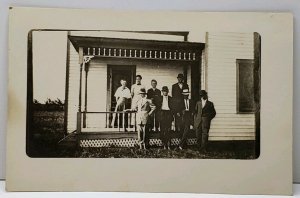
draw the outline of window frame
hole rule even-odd
[[[253,66],[253,76],[254,74],[254,68],[255,64],[254,59],[236,59],[236,110],[237,114],[255,114],[255,109],[256,109],[255,105],[255,101],[253,97],[254,106],[252,111],[241,111],[239,102],[240,98],[239,90],[240,86],[239,81],[240,78],[239,74],[240,68],[239,70],[240,63],[252,64]],[[254,83],[253,85],[253,90],[254,88]],[[254,78],[254,76],[252,77]],[[254,81],[254,79],[252,80]]]

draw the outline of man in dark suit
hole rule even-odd
[[[147,99],[150,99],[153,105],[156,106],[158,105],[154,103],[157,102],[159,97],[161,96],[161,92],[160,90],[156,88],[157,84],[157,82],[154,78],[151,82],[151,84],[152,88],[148,89],[147,94]],[[154,130],[153,129],[157,132],[158,132],[159,126],[159,121],[158,117],[159,117],[157,109],[150,117],[149,123],[150,125],[150,130]]]
[[[187,137],[188,133],[190,130],[190,126],[193,125],[193,117],[195,109],[195,104],[193,100],[189,99],[189,90],[184,88],[182,93],[184,98],[182,105],[184,108],[183,112],[182,110],[183,126],[183,133],[181,137],[181,140],[179,144],[179,149],[182,150],[186,144]]]
[[[182,109],[183,111],[181,104],[183,103],[183,99],[182,90],[185,89],[189,89],[189,88],[188,84],[184,82],[184,75],[182,74],[178,74],[177,79],[178,79],[178,83],[172,85],[172,96],[174,104],[174,108],[175,126],[175,131],[180,132],[182,132],[183,127],[182,118]]]
[[[210,101],[208,101],[208,98],[207,93],[205,90],[201,90],[200,93],[200,98],[201,98],[197,103],[195,107],[194,126],[195,132],[196,130],[197,143],[201,151],[205,151],[208,141],[208,135],[210,127],[211,121],[216,115],[216,110],[215,112],[214,104]]]
[[[170,140],[170,135],[171,127],[173,119],[173,110],[172,97],[171,97],[168,95],[169,91],[167,86],[163,86],[162,89],[162,94],[164,94],[157,99],[158,101],[155,102],[157,105],[156,109],[159,111],[160,125],[160,129],[161,139],[163,143],[164,149],[168,148],[169,150],[170,148],[171,143]]]

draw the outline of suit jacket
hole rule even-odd
[[[151,108],[150,103],[147,99],[142,100],[141,98],[138,102],[137,100],[136,108],[137,112],[136,117],[136,122],[137,124],[141,124],[146,125],[148,122],[149,114],[151,114],[151,112],[155,109]]]
[[[147,93],[147,97],[148,99],[152,99],[153,100],[153,104],[156,105],[155,102],[157,101],[157,97],[158,99],[161,95],[161,91],[159,89],[155,89],[155,91],[151,88],[149,89],[148,89]]]
[[[172,95],[174,103],[174,110],[177,114],[177,112],[181,112],[182,111],[182,107],[181,105],[183,104],[181,104],[183,100],[183,96],[182,93],[183,89],[189,89],[189,88],[188,84],[184,83],[183,82],[182,90],[180,87],[178,83],[172,85]]]
[[[202,102],[203,101],[199,100],[196,105],[195,107],[194,124],[194,128],[200,127],[199,126],[203,120],[208,123],[202,123],[206,125],[207,125],[208,129],[210,127],[210,123],[213,118],[215,117],[216,113],[214,106],[214,104],[210,101],[207,100],[205,105],[202,109]]]
[[[154,104],[156,104],[157,110],[161,110],[163,101],[163,96],[159,96],[158,98],[154,100]],[[173,112],[173,98],[170,96],[168,96],[168,105],[170,109],[171,112]]]
[[[159,122],[168,122],[166,123],[172,122],[173,118],[173,117],[172,113],[173,115],[174,109],[173,100],[171,96],[168,96],[168,105],[170,109],[170,114],[168,115],[163,114],[163,116],[160,114],[162,114],[161,111],[163,100],[163,96],[159,96],[161,97],[158,97],[156,101],[155,101],[159,116],[159,118],[157,118],[161,121]]]
[[[189,109],[187,112],[185,109],[185,103],[184,101],[186,100],[183,100],[183,119],[184,123],[188,124],[189,125],[193,123],[193,117],[195,110],[195,102],[191,99],[189,99]]]

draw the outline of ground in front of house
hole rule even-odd
[[[183,150],[178,149],[177,147],[173,147],[172,150],[165,150],[160,147],[152,147],[146,150],[140,150],[136,147],[130,148],[119,148],[115,147],[111,148],[82,148],[70,145],[68,146],[57,143],[64,137],[63,122],[64,112],[60,111],[34,111],[33,127],[31,139],[28,140],[27,145],[27,154],[31,157],[65,157],[88,158],[166,158],[189,159],[255,159],[255,141],[233,141],[219,142],[211,141],[206,152],[199,152],[195,146],[189,146]]]

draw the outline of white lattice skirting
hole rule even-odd
[[[137,139],[127,138],[124,138],[120,139],[105,139],[85,140],[80,140],[80,147],[133,147],[138,144],[138,140]],[[149,142],[150,146],[162,146],[162,141],[159,139],[150,139]],[[180,141],[180,139],[178,138],[174,138],[172,139],[171,140],[171,145],[178,145]],[[187,142],[188,145],[193,145],[197,143],[196,138],[191,138],[193,139],[188,139]]]

